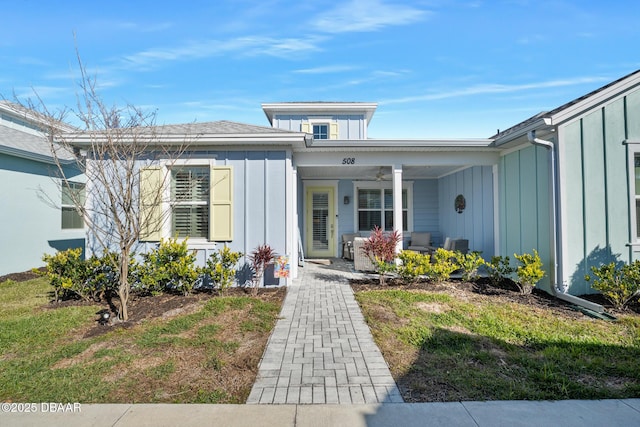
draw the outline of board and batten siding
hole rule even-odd
[[[513,254],[532,253],[536,249],[543,263],[544,276],[537,286],[550,292],[553,274],[553,267],[551,230],[552,226],[551,217],[550,155],[548,149],[531,145],[501,157],[498,169],[499,173],[499,217],[500,255],[509,257],[515,267],[516,261]]]
[[[481,251],[484,258],[489,259],[495,254],[494,225],[493,167],[489,166],[474,166],[438,179],[439,217],[439,222],[442,239],[449,237],[453,239],[460,238],[469,239],[469,251]],[[456,213],[454,205],[455,198],[460,194],[464,195],[466,202],[466,209],[461,213]]]
[[[629,217],[630,208],[628,176],[627,165],[627,147],[624,143],[625,139],[640,140],[640,91],[635,91],[600,107],[589,111],[568,123],[559,127],[560,142],[558,148],[561,208],[563,231],[563,243],[562,282],[571,294],[579,295],[594,292],[583,277],[591,272],[591,266],[597,266],[614,261],[630,262],[639,258],[639,253],[630,247],[630,220],[636,220]]]
[[[273,121],[273,127],[298,132],[302,132],[302,123],[310,120],[325,121],[329,122],[334,121],[338,124],[338,135],[337,139],[341,140],[354,139],[363,139],[365,134],[365,120],[363,115],[277,115]]]

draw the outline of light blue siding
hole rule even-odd
[[[539,282],[538,287],[549,290],[553,273],[552,244],[551,236],[550,183],[550,156],[546,148],[529,146],[525,148],[503,156],[499,164],[500,212],[499,220],[500,228],[500,255],[510,257],[514,266],[513,254],[532,253],[534,249],[538,251],[546,274],[544,278]]]
[[[484,258],[488,259],[495,254],[494,229],[493,188],[493,171],[491,166],[475,166],[442,178],[438,179],[439,219],[441,239],[447,237],[469,239],[469,250],[482,252]],[[466,202],[466,209],[461,213],[456,213],[455,208],[455,198],[460,194],[464,195]]]
[[[80,247],[84,250],[84,230],[62,230],[61,225],[61,194],[58,181],[53,179],[55,166],[11,156],[0,154],[0,198],[2,205],[0,212],[1,241],[0,246],[0,275],[24,271],[43,265],[42,258],[43,253],[53,254],[58,250]],[[80,182],[84,181],[83,175],[70,167],[66,173]]]
[[[559,144],[562,200],[562,213],[566,225],[563,235],[565,242],[563,282],[567,285],[570,293],[577,295],[595,292],[583,278],[591,271],[591,267],[614,261],[629,262],[638,258],[638,254],[628,247],[630,236],[630,221],[636,219],[629,216],[630,208],[627,163],[627,148],[624,143],[625,139],[638,140],[640,136],[640,91],[636,91],[601,107],[588,111],[560,129],[562,140]]]
[[[413,190],[413,230],[419,232],[430,232],[432,240],[435,244],[441,243],[443,239],[440,230],[438,187],[438,181],[434,179],[428,180],[418,180],[414,181]]]
[[[273,127],[297,132],[301,131],[302,123],[310,120],[335,120],[338,124],[338,139],[344,140],[347,139],[364,139],[365,131],[365,123],[363,115],[301,115],[276,115],[273,121]]]

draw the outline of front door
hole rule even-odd
[[[336,257],[335,246],[335,219],[334,188],[330,187],[308,187],[306,193],[306,240],[306,253],[308,257]]]

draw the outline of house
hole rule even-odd
[[[548,112],[539,114],[492,137],[494,147],[500,149],[499,180],[496,193],[499,199],[499,253],[506,254],[538,248],[548,273],[543,285],[548,291],[552,280],[560,291],[579,295],[593,292],[583,277],[590,272],[590,267],[613,261],[632,262],[640,257],[640,130],[640,70]]]
[[[69,189],[63,189],[45,134],[42,130],[47,124],[34,113],[6,101],[0,101],[0,196],[3,201],[0,210],[0,275],[24,271],[43,265],[42,258],[43,253],[52,253],[58,250],[84,246],[85,229],[82,219],[70,203],[67,196]],[[74,167],[73,157],[72,153],[59,153],[62,162],[68,162],[64,172],[73,180],[70,184],[74,190],[81,191],[84,186],[84,179],[81,171]]]
[[[298,102],[266,103],[261,106],[271,126],[256,126],[224,121],[164,126],[155,130],[161,143],[184,140],[187,135],[193,137],[188,150],[178,160],[148,159],[139,164],[144,180],[165,183],[162,191],[167,197],[160,203],[142,203],[143,210],[156,209],[155,217],[168,217],[161,225],[144,233],[144,245],[154,245],[160,238],[189,236],[189,245],[198,251],[200,263],[221,244],[248,255],[258,244],[269,243],[278,253],[289,256],[292,276],[297,276],[299,256],[327,258],[342,256],[341,234],[359,232],[365,235],[376,225],[386,230],[397,229],[404,235],[397,248],[407,247],[411,232],[430,232],[436,246],[447,237],[468,239],[470,250],[482,251],[484,258],[539,250],[547,275],[539,285],[548,291],[577,295],[592,292],[584,278],[590,266],[611,260],[632,261],[638,257],[640,226],[636,174],[640,167],[640,70],[550,112],[542,113],[489,138],[449,139],[373,139],[366,133],[378,104],[365,102]],[[180,188],[199,189],[182,198]],[[89,138],[76,136],[79,146]]]

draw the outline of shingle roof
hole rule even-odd
[[[0,151],[14,155],[42,161],[52,161],[52,155],[45,135],[28,132],[24,132],[17,129],[11,128],[6,126],[0,125]],[[64,161],[69,161],[74,159],[73,154],[67,151],[59,150],[58,157]]]
[[[158,125],[148,129],[161,134],[178,135],[184,134],[189,135],[216,134],[285,134],[296,133],[287,130],[270,127],[253,125],[230,121],[222,120],[220,121],[204,122],[200,123],[196,122],[192,123],[180,124]]]
[[[492,139],[498,139],[503,138],[539,120],[546,118],[550,118],[559,113],[585,100],[606,90],[635,75],[640,74],[640,70],[637,70],[620,78],[610,83],[562,105],[550,111],[539,113],[509,128],[490,137]]]

